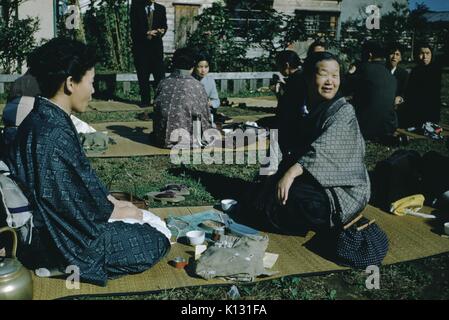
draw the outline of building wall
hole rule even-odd
[[[50,39],[55,36],[54,23],[54,0],[25,0],[19,7],[18,14],[19,12],[19,20],[28,17],[39,17],[39,30],[35,33],[35,38],[38,42],[43,39]]]
[[[175,4],[185,4],[200,5],[200,13],[205,8],[209,7],[218,0],[179,0],[175,1],[167,0],[157,0],[157,2],[165,6],[167,11],[168,30],[164,38],[164,51],[167,53],[172,53],[175,49],[175,36],[174,32],[175,28]],[[328,0],[324,1],[318,0],[274,0],[273,8],[281,12],[284,12],[292,15],[296,9],[303,8],[307,10],[326,11],[332,10],[333,11],[340,11],[340,5],[338,0]],[[252,49],[248,56],[259,56],[263,52],[258,49]]]
[[[274,0],[273,8],[280,12],[283,12],[289,14],[294,14],[295,10],[299,9],[302,10],[325,11],[340,11],[340,1],[334,0],[324,0],[326,1],[318,0]]]
[[[360,9],[372,4],[378,5],[381,9],[381,14],[392,10],[392,2],[397,1],[407,3],[407,0],[274,0],[273,4],[273,8],[280,12],[290,14],[294,14],[295,10],[332,11],[341,12],[340,23],[346,21],[350,18],[360,18]],[[200,6],[200,14],[203,8],[209,7],[219,0],[157,0],[157,2],[165,6],[167,10],[168,29],[167,33],[164,37],[164,51],[171,54],[175,49],[175,4],[192,4]],[[263,51],[253,48],[248,55],[251,56],[259,56]]]
[[[170,0],[157,0],[157,2],[165,6],[167,11],[167,19],[168,29],[163,39],[164,43],[164,51],[167,53],[173,53],[175,49],[175,36],[174,32],[175,28],[175,4],[183,4],[200,5],[200,14],[203,9],[211,6],[217,0],[178,0],[174,1]]]

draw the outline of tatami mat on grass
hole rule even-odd
[[[110,144],[106,151],[97,153],[88,153],[88,157],[97,157],[101,158],[116,157],[146,156],[161,155],[170,155],[171,151],[172,150],[160,148],[152,144],[150,138],[150,134],[153,130],[153,121],[138,121],[134,122],[118,122],[96,123],[90,124],[98,131],[107,131],[109,136],[114,140],[116,144]],[[235,149],[229,148],[215,148],[215,151],[234,151],[257,150],[266,150],[266,142],[265,144],[257,142],[258,143],[253,143],[249,146]],[[262,117],[254,116],[242,117],[235,117],[234,122],[256,121]],[[202,152],[198,150],[194,152]]]
[[[192,257],[193,250],[191,246],[175,243],[167,256],[154,267],[141,274],[127,276],[114,280],[109,281],[107,287],[100,287],[82,283],[79,290],[67,290],[64,280],[41,278],[34,277],[34,299],[54,299],[68,296],[137,293],[192,286],[230,283],[220,280],[211,280],[207,281],[196,277],[188,271],[181,269],[176,269],[170,265],[169,261],[178,256],[188,258]],[[377,222],[387,233],[390,244],[390,249],[384,263],[390,264],[418,259],[444,253],[449,251],[449,239],[444,238],[434,232],[428,220],[410,216],[398,217],[383,212],[373,207],[369,206],[364,213],[368,218],[375,218]],[[269,234],[269,241],[268,252],[279,254],[279,259],[272,269],[280,272],[273,278],[291,275],[302,275],[331,272],[345,269],[313,251],[310,245],[313,241],[314,234],[310,233],[305,237],[287,236],[276,234]],[[153,209],[152,211],[164,218],[170,215],[185,215],[212,209],[209,207],[185,207],[183,208],[171,208]],[[432,211],[428,208],[428,212]]]

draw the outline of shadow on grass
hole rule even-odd
[[[236,200],[240,203],[244,201],[248,190],[254,187],[254,183],[246,181],[240,178],[233,178],[217,173],[212,173],[190,169],[185,167],[173,168],[168,169],[169,173],[176,176],[182,175],[186,175],[196,180],[199,180],[206,189],[214,198],[221,199],[231,198]]]
[[[239,178],[233,178],[217,173],[212,173],[190,169],[185,167],[181,168],[172,168],[168,170],[170,174],[177,176],[182,175],[186,175],[193,179],[200,181],[207,191],[209,193],[216,199],[234,199],[238,201],[238,209],[228,214],[238,223],[243,224],[260,231],[265,232],[275,232],[266,219],[248,206],[251,191],[258,185],[254,182],[250,182]]]
[[[124,103],[131,104],[139,105],[140,104],[140,100],[129,98],[124,98],[110,92],[111,90],[107,91],[108,90],[102,90],[98,92],[97,91],[94,93],[93,98],[99,100],[107,100],[105,101],[111,100]],[[112,90],[116,90],[114,89],[116,88],[112,89]]]
[[[324,234],[316,233],[312,238],[302,245],[310,251],[321,257],[338,265],[340,265],[336,255],[336,245],[335,247],[336,235],[334,234],[330,234],[322,233]]]
[[[112,99],[115,101],[125,103],[131,104],[140,105],[140,101],[135,99],[128,98],[124,98],[116,95],[114,95]]]
[[[269,114],[276,113],[276,108],[266,107],[261,107],[251,106],[247,106],[249,107],[241,108],[243,110],[248,110],[263,113],[267,113]]]
[[[110,125],[112,126],[107,126],[107,129],[112,131],[113,133],[138,143],[145,144],[149,144],[151,140],[150,138],[151,134],[145,133],[144,130],[148,128],[140,127],[132,128],[124,126],[118,125]]]
[[[444,226],[445,223],[449,221],[449,212],[445,210],[435,209],[431,214],[435,215],[437,219],[429,219],[425,222],[432,228],[431,231],[432,232],[438,235],[445,235]]]

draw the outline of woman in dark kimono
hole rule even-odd
[[[264,212],[272,226],[282,233],[304,234],[310,229],[318,231],[330,231],[332,227],[346,224],[365,208],[370,196],[369,177],[364,163],[365,143],[360,131],[354,109],[345,99],[337,95],[340,85],[340,65],[332,54],[326,52],[312,53],[306,60],[303,74],[306,85],[306,104],[308,112],[296,117],[296,132],[292,138],[296,141],[296,145],[290,145],[288,150],[282,150],[283,158],[278,171],[274,176],[268,178],[254,206]],[[302,104],[298,104],[297,108],[303,108]]]
[[[148,223],[126,224],[122,222],[107,223],[109,219],[129,219],[145,222],[145,214],[130,203],[117,200],[110,195],[96,175],[85,155],[70,117],[71,112],[84,112],[93,93],[94,65],[93,51],[80,42],[55,38],[41,47],[39,56],[33,62],[32,69],[42,91],[42,97],[37,97],[33,110],[19,127],[16,140],[8,151],[7,163],[12,173],[24,186],[33,209],[32,229],[31,238],[22,241],[18,256],[28,268],[55,268],[64,272],[67,266],[75,266],[79,268],[81,280],[100,285],[106,285],[107,279],[131,273],[142,272],[155,264],[168,252],[170,245],[166,236]]]
[[[400,110],[399,117],[399,123],[401,127],[421,127],[424,122],[432,122],[438,124],[440,120],[441,98],[442,68],[436,61],[431,47],[426,44],[418,46],[416,58],[418,64],[411,72],[406,91],[406,105]]]
[[[276,63],[279,71],[285,79],[284,83],[282,84],[278,99],[278,104],[276,110],[277,124],[276,128],[282,128],[279,132],[279,144],[282,151],[295,142],[292,138],[296,127],[295,118],[299,117],[304,110],[300,106],[304,104],[304,90],[299,88],[304,88],[303,81],[304,81],[300,65],[301,61],[296,52],[289,50],[281,51],[276,58]]]

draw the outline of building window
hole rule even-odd
[[[296,18],[300,20],[304,23],[307,35],[314,37],[318,36],[323,37],[323,36],[332,37],[336,37],[337,33],[339,14],[339,12],[330,12],[310,11],[306,11],[296,10],[295,13]]]
[[[238,33],[236,34],[243,37],[249,32],[247,31],[256,28],[265,21],[265,12],[273,8],[273,4],[274,0],[259,0],[255,1],[247,0],[226,0],[225,2],[231,16],[231,21],[233,29]]]

